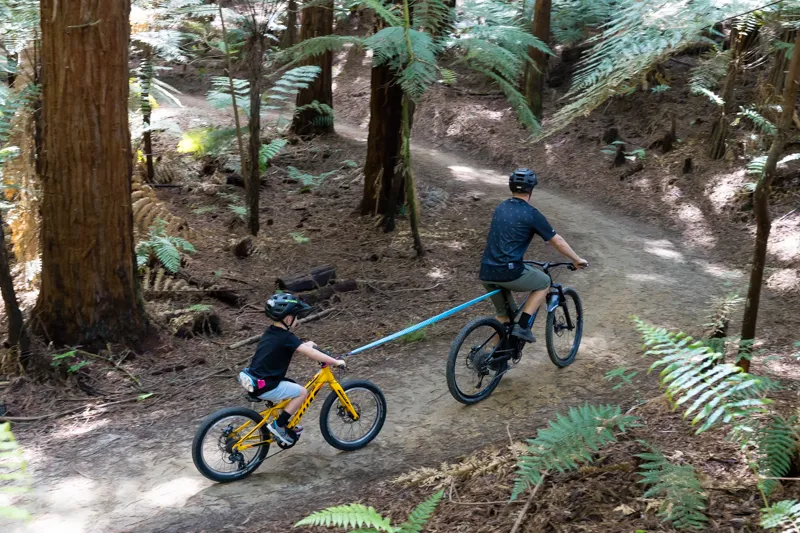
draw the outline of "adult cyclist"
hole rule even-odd
[[[531,317],[547,297],[551,283],[549,276],[535,266],[523,264],[523,257],[534,236],[538,235],[571,261],[577,269],[588,267],[588,262],[577,255],[562,236],[557,234],[544,216],[530,202],[533,190],[538,182],[536,174],[527,168],[519,168],[510,175],[509,182],[512,197],[504,201],[495,209],[481,263],[480,279],[487,291],[494,291],[498,287],[509,289],[491,297],[498,319],[503,323],[516,318],[506,316],[506,297],[511,310],[517,308],[510,291],[531,293],[524,306],[517,322],[513,328],[511,335],[527,342],[537,341],[531,331]]]

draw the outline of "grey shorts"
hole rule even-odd
[[[505,302],[507,297],[510,308],[516,310],[516,303],[510,291],[517,292],[531,292],[546,289],[551,285],[551,278],[541,270],[532,265],[525,265],[525,269],[520,277],[511,281],[503,282],[483,282],[484,287],[488,293],[499,288],[508,289],[490,298],[495,307],[497,316],[503,316],[507,315]],[[512,320],[516,317],[510,317]]]
[[[295,398],[301,395],[305,389],[303,386],[293,382],[284,380],[279,383],[277,387],[264,393],[259,396],[259,399],[271,401],[275,403],[285,399]]]

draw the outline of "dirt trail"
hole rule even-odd
[[[139,443],[125,457],[115,454],[113,442],[131,435],[107,432],[79,457],[54,480],[34,466],[38,518],[20,531],[98,532],[192,531],[218,529],[219,525],[265,527],[276,520],[301,518],[302,513],[333,500],[350,501],[363,491],[370,480],[383,478],[415,466],[432,464],[490,443],[528,435],[557,409],[584,402],[619,401],[601,376],[617,365],[642,366],[629,317],[632,313],[665,325],[685,327],[700,324],[708,298],[719,293],[724,280],[739,276],[680,243],[679,237],[645,225],[635,219],[611,216],[569,197],[548,192],[546,177],[535,193],[535,204],[578,252],[592,263],[586,272],[562,274],[560,281],[574,286],[582,296],[587,317],[583,343],[575,365],[558,371],[545,356],[543,342],[527,348],[522,362],[505,377],[491,398],[475,406],[465,407],[450,398],[443,375],[448,344],[428,342],[398,348],[404,357],[393,357],[391,363],[351,377],[368,378],[384,389],[388,403],[388,419],[381,435],[364,450],[348,454],[335,451],[322,440],[316,420],[321,400],[306,418],[306,432],[297,447],[266,462],[256,474],[241,482],[225,485],[211,483],[197,473],[192,464],[189,445],[200,414],[177,427],[152,427],[153,438]],[[441,186],[453,196],[478,193],[486,203],[507,197],[506,172],[486,168],[464,156],[414,146],[415,166],[420,184]],[[365,130],[337,124],[338,134],[365,141]],[[454,319],[465,322],[472,315],[489,312],[487,307],[473,309]],[[543,336],[541,319],[534,329]]]

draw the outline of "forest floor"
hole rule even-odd
[[[33,415],[64,410],[88,399],[78,394],[78,381],[94,390],[99,402],[153,393],[143,401],[84,411],[54,420],[15,428],[32,470],[34,520],[19,531],[107,532],[132,531],[285,531],[299,518],[326,505],[363,500],[398,515],[433,491],[430,487],[402,488],[386,481],[412,468],[431,467],[466,456],[496,457],[508,442],[530,437],[555,413],[583,403],[621,403],[626,410],[656,395],[657,382],[641,371],[647,367],[630,316],[700,335],[714,297],[745,290],[748,246],[740,246],[748,231],[734,227],[740,247],[708,246],[707,235],[607,203],[605,197],[544,179],[533,202],[592,267],[579,273],[563,272],[558,281],[576,287],[583,300],[587,323],[576,363],[561,371],[548,362],[542,342],[527,347],[522,362],[507,375],[490,398],[470,408],[457,403],[447,392],[443,368],[451,339],[470,317],[491,312],[487,303],[428,329],[422,341],[393,343],[350,359],[347,377],[369,379],[382,388],[388,403],[388,419],[379,437],[362,451],[341,453],[325,444],[315,423],[321,401],[306,415],[306,430],[298,446],[269,460],[249,479],[224,486],[204,479],[191,464],[190,444],[199,421],[214,410],[246,403],[233,375],[252,354],[252,346],[228,351],[227,345],[260,332],[265,323],[260,309],[278,276],[325,263],[336,265],[339,278],[364,280],[359,291],[340,294],[327,304],[336,310],[325,319],[305,325],[298,333],[338,352],[352,349],[479,295],[477,270],[492,209],[507,195],[507,169],[470,145],[433,148],[423,119],[415,122],[414,164],[424,208],[422,237],[429,255],[415,260],[406,222],[392,235],[375,230],[372,220],[357,217],[366,133],[364,121],[348,119],[346,111],[335,135],[292,146],[273,163],[262,197],[262,235],[255,240],[257,252],[244,260],[233,257],[230,246],[246,233],[225,205],[243,190],[192,170],[182,187],[158,190],[160,201],[195,230],[198,251],[184,268],[195,278],[213,279],[241,293],[248,304],[234,308],[206,297],[223,322],[221,336],[178,339],[162,326],[160,346],[127,361],[122,367],[142,380],[137,388],[118,370],[94,364],[83,377],[69,377],[69,388],[17,380],[4,398],[12,414]],[[581,531],[632,531],[634,527],[660,528],[652,510],[634,502],[635,478],[623,469],[615,474],[583,471],[548,491],[526,531]],[[451,481],[448,501],[433,531],[495,531],[509,528],[518,505],[468,506],[457,501],[505,500],[512,462],[506,458],[498,468],[477,475],[475,484]],[[765,333],[772,356],[788,356],[798,318],[787,311],[795,293],[769,289],[764,296]],[[691,430],[652,401],[639,408],[650,420],[642,433],[679,454]],[[718,434],[692,444],[696,462],[722,465],[708,475],[741,475]],[[208,108],[201,98],[186,96],[184,109],[164,108],[160,111],[187,126],[229,123],[230,117]],[[712,500],[729,511],[719,511],[720,531],[742,531],[757,508],[746,487],[746,521],[725,507],[742,498],[741,487],[723,487]],[[776,358],[756,362],[753,370],[788,379],[787,398],[796,397],[797,366]],[[336,170],[320,187],[305,195],[288,176],[289,165],[313,174]],[[600,376],[619,366],[641,370],[629,390],[616,391]],[[555,147],[541,174],[575,164],[581,152]],[[607,463],[624,463],[635,448],[628,441],[610,449]],[[315,370],[310,362],[296,361],[289,374],[300,382]],[[154,309],[175,308],[200,300],[188,294],[186,298],[149,304]],[[529,256],[545,260],[554,256],[539,243],[532,246]],[[624,503],[638,510],[611,512]],[[581,512],[576,506],[585,502],[594,512]],[[536,336],[544,336],[541,321],[535,327]]]

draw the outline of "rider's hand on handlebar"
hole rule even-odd
[[[344,369],[346,368],[346,363],[344,359],[337,359],[336,362],[336,366],[341,368]]]
[[[583,259],[579,258],[575,261],[573,261],[573,267],[576,269],[581,269],[585,268],[589,266],[589,262]]]

